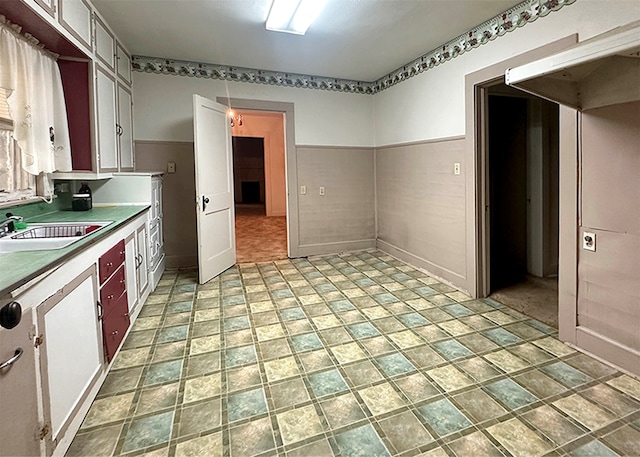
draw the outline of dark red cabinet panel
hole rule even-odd
[[[108,362],[111,361],[122,341],[130,324],[130,320],[128,310],[128,301],[126,292],[120,296],[120,297],[114,305],[109,313],[103,316],[103,334],[104,338],[105,354]]]
[[[100,298],[103,308],[103,314],[105,315],[109,314],[111,309],[125,291],[126,290],[125,273],[125,268],[123,264],[118,269],[108,280],[102,287],[100,291]]]
[[[99,274],[100,284],[103,284],[118,268],[125,260],[125,247],[124,240],[122,240],[99,258]]]
[[[109,363],[117,351],[125,335],[130,324],[128,305],[128,299],[126,291],[125,248],[125,241],[121,240],[104,254],[99,259],[100,301],[102,308],[102,323],[105,355]]]

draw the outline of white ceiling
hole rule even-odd
[[[375,80],[517,4],[520,0],[329,0],[320,16],[304,36],[267,31],[263,26],[272,0],[93,0],[94,4],[132,54],[243,67],[367,81]]]

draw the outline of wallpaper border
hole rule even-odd
[[[266,84],[287,87],[326,90],[369,95],[380,92],[401,82],[444,63],[508,33],[577,1],[578,0],[526,0],[463,34],[373,82],[361,81],[266,70],[221,65],[145,56],[132,56],[133,71],[224,80],[236,82]]]

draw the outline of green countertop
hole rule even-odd
[[[88,235],[81,240],[61,249],[0,253],[0,297],[64,262],[89,245],[95,243],[149,208],[149,205],[115,206],[96,207],[87,211],[78,211],[60,210],[24,218],[26,223],[76,222],[99,222],[114,221],[108,225]],[[15,215],[21,215],[19,209],[14,209]]]

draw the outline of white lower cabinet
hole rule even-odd
[[[12,302],[18,302],[22,309],[22,321],[12,329],[0,328],[0,363],[11,361],[0,373],[0,456],[64,455],[78,430],[108,372],[110,362],[117,353],[119,345],[109,348],[109,340],[103,336],[117,326],[120,341],[126,336],[129,326],[118,327],[117,317],[122,313],[132,323],[149,293],[147,242],[148,213],[144,212],[102,240],[89,246],[59,266],[0,298],[0,308]],[[103,275],[103,264],[109,266],[112,251],[121,256],[124,250],[124,266],[120,266],[101,284],[100,279]],[[121,287],[123,280],[125,288],[115,304],[105,303],[104,294],[108,301],[112,283]],[[125,301],[131,296],[135,297],[133,301]],[[124,312],[118,307],[124,305]]]
[[[53,451],[53,447],[63,439],[88,392],[96,382],[103,368],[103,354],[102,335],[97,304],[97,271],[94,264],[37,307],[37,327],[40,339],[40,370],[44,403],[44,416],[45,426],[50,428],[45,437],[47,454]],[[76,430],[71,430],[72,437]]]
[[[125,238],[125,267],[128,303],[129,312],[131,313],[135,310],[139,302],[138,283],[138,272],[137,241],[136,232],[133,232]]]
[[[27,309],[22,312],[21,322],[15,327],[11,329],[0,329],[0,366],[4,366],[0,371],[0,409],[2,417],[0,421],[0,456],[32,456],[40,454],[40,427],[38,413],[38,398],[35,350],[33,344],[32,321],[32,309]]]
[[[130,315],[133,315],[136,311],[139,303],[145,300],[148,295],[149,276],[147,223],[143,222],[132,232],[125,239],[125,246],[126,256],[125,260],[126,278],[128,299]]]
[[[148,291],[149,279],[149,253],[148,248],[149,244],[148,240],[149,240],[147,225],[145,224],[140,226],[136,232],[137,246],[138,272],[137,273],[138,283],[137,281],[138,288],[138,292],[141,297],[145,295]]]

